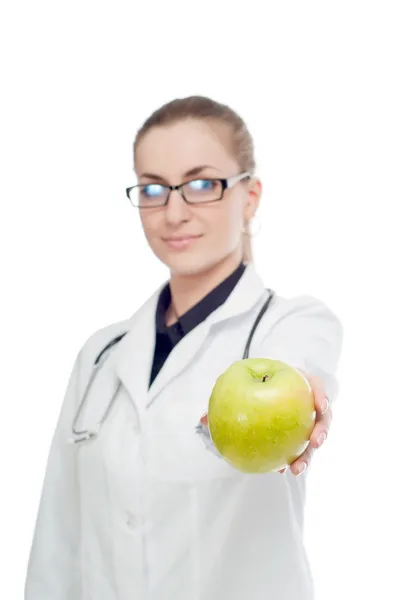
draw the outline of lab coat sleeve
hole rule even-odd
[[[81,599],[79,559],[79,512],[78,491],[76,475],[76,447],[67,442],[71,435],[71,425],[76,407],[80,352],[72,369],[58,421],[51,444],[30,554],[25,585],[25,600],[77,600]]]
[[[302,370],[311,376],[316,375],[322,380],[330,404],[334,403],[338,396],[339,390],[339,382],[337,376],[337,369],[340,361],[343,339],[343,328],[341,322],[331,309],[323,302],[310,296],[303,296],[288,301],[283,315],[262,338],[259,330],[259,341],[255,344],[256,356],[270,357],[287,363]]]

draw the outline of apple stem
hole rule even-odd
[[[266,375],[262,378],[262,382],[264,382],[269,378],[268,375]]]

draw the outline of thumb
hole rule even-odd
[[[208,416],[206,412],[201,418],[200,421],[204,426],[208,426]]]

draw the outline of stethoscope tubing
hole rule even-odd
[[[107,419],[113,407],[122,384],[120,380],[100,421],[94,427],[80,430],[77,429],[77,424],[82,411],[85,405],[91,388],[99,371],[103,366],[109,354],[106,354],[107,351],[122,339],[127,332],[124,332],[116,337],[104,347],[96,358],[90,378],[85,390],[79,406],[74,418],[72,426],[72,432],[73,436],[70,440],[71,443],[79,443],[91,440],[98,437],[101,428]],[[274,296],[274,292],[268,288],[269,296],[259,312],[254,322],[247,340],[243,354],[243,359],[248,358],[252,339],[259,323],[270,304]]]

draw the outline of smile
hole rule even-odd
[[[163,240],[168,247],[172,249],[180,250],[181,249],[185,249],[192,245],[192,244],[202,236],[180,236],[182,237],[167,238]]]

